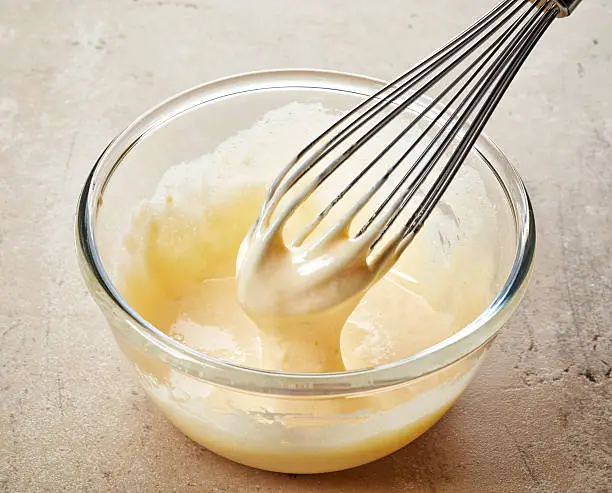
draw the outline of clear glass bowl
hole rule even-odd
[[[468,164],[479,169],[496,210],[498,229],[490,233],[495,237],[497,297],[475,320],[446,340],[403,360],[364,370],[330,374],[283,373],[243,367],[204,355],[187,347],[150,324],[125,301],[117,287],[117,272],[123,237],[129,227],[131,212],[144,200],[149,199],[161,177],[169,167],[209,152],[227,137],[250,126],[266,112],[292,102],[319,102],[329,109],[346,111],[381,86],[382,81],[343,73],[308,70],[280,70],[239,75],[199,86],[177,95],[140,117],[109,144],[95,165],[84,186],[78,206],[76,232],[80,264],[86,283],[109,323],[118,344],[135,369],[142,386],[162,411],[189,437],[218,454],[253,467],[288,473],[314,473],[345,469],[376,460],[404,446],[432,426],[459,397],[475,373],[497,333],[516,308],[526,288],[534,257],[535,231],[533,214],[523,183],[504,155],[484,136],[479,139]]]

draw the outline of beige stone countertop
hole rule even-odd
[[[556,22],[533,54],[486,130],[511,158],[523,176],[532,197],[538,223],[538,252],[534,277],[524,303],[502,333],[473,383],[441,422],[415,442],[384,460],[346,472],[300,477],[253,470],[218,457],[185,438],[153,407],[137,384],[79,275],[74,248],[73,223],[77,197],[91,166],[108,141],[141,112],[174,93],[204,81],[250,70],[287,67],[327,68],[389,78],[400,73],[492,6],[495,0],[342,0],[0,0],[0,492],[70,491],[217,492],[511,492],[612,492],[612,1],[585,0],[573,18]]]

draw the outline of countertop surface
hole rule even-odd
[[[150,403],[136,383],[79,274],[74,250],[73,221],[78,193],[97,156],[114,135],[147,108],[178,91],[214,78],[257,69],[288,67],[327,68],[389,78],[401,72],[493,5],[491,0],[339,1],[86,0],[3,0],[0,9],[0,490],[10,492],[49,491],[358,492],[612,492],[612,205],[612,3],[608,0],[586,0],[573,18],[555,23],[533,54],[486,130],[516,164],[531,194],[538,224],[538,251],[534,278],[523,304],[497,340],[481,371],[453,409],[423,437],[386,459],[346,472],[300,477],[253,470],[218,457],[185,438]]]

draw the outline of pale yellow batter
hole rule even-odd
[[[269,182],[296,152],[337,118],[318,105],[292,104],[267,114],[256,125],[221,144],[214,152],[195,161],[173,167],[165,174],[154,196],[136,211],[125,242],[126,254],[121,270],[120,293],[149,321],[179,341],[203,353],[245,366],[295,372],[321,372],[354,370],[396,361],[439,343],[470,322],[489,304],[493,296],[493,260],[486,249],[477,249],[496,221],[477,173],[467,169],[457,180],[471,192],[471,204],[456,204],[448,218],[443,210],[432,217],[435,228],[426,228],[396,264],[377,284],[338,307],[334,304],[305,318],[284,315],[274,319],[274,307],[265,307],[267,291],[257,289],[257,276],[252,276],[245,292],[265,310],[244,312],[237,299],[236,261],[241,243],[258,214]],[[211,449],[248,465],[289,472],[315,472],[345,468],[372,460],[393,451],[428,428],[448,408],[463,389],[473,369],[469,363],[417,381],[410,389],[359,399],[335,399],[301,402],[230,392],[167,369],[141,370],[153,375],[158,389],[149,393],[185,433]],[[366,412],[382,416],[378,426],[374,419],[369,433],[309,426],[286,417],[291,415],[318,416],[319,421]],[[270,264],[275,285],[292,289],[296,278],[286,274],[293,264],[280,248]],[[262,409],[276,417],[269,426],[252,414]],[[211,423],[202,416],[213,407],[225,417]],[[461,231],[469,231],[469,242],[462,243],[456,217],[462,220]],[[321,450],[321,443],[316,441],[318,431],[323,432],[330,449]],[[295,220],[296,228],[313,218],[305,212]],[[477,217],[464,211],[478,206],[478,200],[483,205]],[[445,250],[449,236],[455,244],[451,255]],[[246,443],[239,434],[249,433],[255,439]],[[222,425],[229,414],[234,416],[232,424]],[[176,388],[190,398],[177,399]],[[407,424],[404,413],[411,412],[414,419]],[[280,449],[262,444],[284,443]],[[429,391],[430,397],[419,402]]]

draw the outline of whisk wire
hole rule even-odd
[[[513,50],[513,58],[503,72],[498,83],[486,100],[481,111],[471,125],[465,137],[453,154],[444,170],[401,232],[401,240],[394,249],[394,256],[400,255],[409,244],[428,218],[458,172],[463,161],[469,152],[519,70],[541,37],[552,22],[560,14],[552,0],[540,6],[540,18],[536,24],[530,27],[524,44]]]
[[[487,69],[427,147],[415,164],[419,164],[430,151],[451,124],[454,124],[440,146],[405,192],[401,200],[394,204],[391,215],[387,218],[372,245],[372,249],[385,234],[416,191],[422,184],[464,127],[470,116],[482,101],[488,91],[492,89],[492,96],[483,105],[474,123],[482,119],[480,126],[471,126],[466,135],[417,210],[399,235],[406,237],[416,225],[415,218],[422,217],[422,210],[428,203],[436,189],[444,182],[446,174],[451,171],[457,162],[462,163],[489,117],[526,57],[522,58],[509,80],[501,79],[502,85],[495,86],[494,83],[508,66],[507,73],[511,68],[517,51],[530,46],[529,38],[535,32],[541,34],[535,38],[534,45],[544,31],[540,31],[538,20],[547,10],[552,22],[556,14],[554,10],[548,11],[548,7],[555,3],[550,0],[546,5],[541,6],[528,22],[515,35],[491,67]],[[527,11],[507,32],[512,32],[517,23],[522,23],[531,11]],[[501,91],[494,106],[487,112],[488,105],[493,103],[493,96],[499,91]],[[441,113],[446,113],[451,108],[449,103]],[[503,42],[508,40],[504,34],[498,39]],[[377,210],[371,218],[375,218],[381,211]],[[551,23],[545,20],[544,30]],[[429,214],[430,210],[422,219],[421,224]],[[473,138],[471,131],[476,128]],[[475,74],[468,84],[474,80]],[[458,121],[454,119],[459,115]],[[534,4],[531,9],[536,9]],[[465,106],[465,111],[461,112]],[[445,186],[441,193],[445,191]]]
[[[281,229],[298,208],[346,162],[394,120],[407,111],[415,112],[412,119],[348,181],[323,209],[293,240],[290,247],[299,247],[317,228],[341,200],[394,149],[400,150],[402,155],[383,169],[383,173],[351,206],[347,213],[316,244],[321,244],[337,236],[339,231],[345,231],[347,236],[357,214],[366,206],[423,142],[427,136],[429,141],[420,154],[407,168],[351,240],[367,246],[371,263],[383,263],[400,255],[414,238],[445,193],[517,73],[541,37],[556,17],[573,9],[580,0],[567,0],[573,5],[567,8],[561,6],[558,0],[503,0],[486,15],[443,47],[364,101],[321,134],[300,152],[283,170],[271,186],[255,228],[275,233]],[[405,223],[396,230],[385,244],[378,247],[418,192],[424,195]],[[325,166],[291,197],[287,197],[288,204],[277,217],[273,216],[281,201],[317,165]],[[413,109],[428,91],[439,85],[451,75],[450,82],[418,112]],[[398,145],[425,119],[425,128],[401,150]]]
[[[526,4],[528,0],[504,0],[469,28],[449,42],[439,50],[387,85],[356,107],[330,127],[300,152],[293,161],[286,166],[273,183],[268,193],[268,197],[281,197],[303,177],[310,169],[331,152],[355,131],[362,127],[370,118],[378,114],[411,89],[414,83],[421,80],[442,63],[454,55],[468,43],[472,41],[501,16],[514,6]],[[260,216],[262,225],[267,226],[271,215],[278,203],[275,199],[265,203]],[[422,95],[434,83],[432,80],[429,85],[414,95],[408,103],[402,105],[400,110],[395,112],[392,117],[385,120],[385,125]],[[353,154],[344,153],[334,170]],[[356,119],[338,132],[334,132],[340,127],[356,115]],[[295,201],[295,207],[289,206],[290,215],[304,199]],[[364,139],[358,147],[352,147],[353,153],[366,141]],[[359,114],[364,108],[375,103],[363,113]],[[300,161],[304,161],[297,169],[296,166]],[[381,98],[383,94],[390,91],[391,93]],[[292,174],[285,180],[288,174],[293,170]],[[313,156],[306,156],[311,151]],[[489,35],[495,33],[493,29]],[[514,15],[516,10],[509,15]],[[441,75],[434,81],[437,82]],[[331,135],[331,139],[325,140]],[[278,229],[272,226],[273,230]]]
[[[374,159],[367,164],[309,225],[304,228],[292,243],[291,247],[297,247],[301,245],[308,235],[310,235],[329,213],[332,209],[394,146],[428,114],[435,109],[442,99],[478,65],[477,71],[490,61],[503,44],[504,36],[509,33],[530,13],[526,11],[521,18],[517,20],[504,31],[504,35],[498,39],[479,56],[454,80],[419,113]],[[351,217],[361,211],[373,196],[388,180],[392,174],[422,141],[441,118],[446,110],[454,104],[471,82],[470,78],[453,97],[442,112],[437,112],[427,128],[423,131],[403,154],[366,193],[359,200],[349,213],[345,222],[337,225],[338,229],[346,228]],[[424,156],[422,155],[410,168],[394,189],[383,201],[377,210],[355,236],[360,237],[373,222],[375,218],[395,195],[416,168]],[[440,132],[429,145],[430,148],[439,138]],[[506,23],[502,19],[501,24]]]
[[[454,80],[422,111],[360,172],[300,234],[291,246],[299,246],[308,235],[318,226],[331,210],[363,177],[402,138],[423,118],[438,106],[441,100],[476,67],[476,73],[487,64],[502,46],[506,38],[524,19],[529,14],[529,10],[505,30],[503,34],[477,58]],[[459,98],[463,92],[472,82],[471,77],[457,92],[441,111],[437,112],[427,127],[408,148],[402,155],[360,199],[347,216],[347,221],[361,210],[397,169],[436,125],[438,122]],[[445,123],[440,132],[431,140],[423,154],[413,163],[409,169],[366,222],[355,236],[356,238],[364,234],[369,227],[397,193],[421,162],[428,152],[439,139],[453,118]],[[347,227],[345,223],[339,227]],[[468,101],[464,101],[460,107]]]

